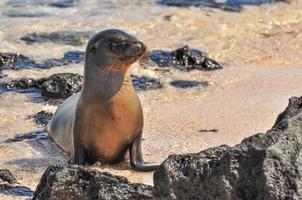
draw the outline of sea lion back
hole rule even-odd
[[[59,107],[55,113],[51,121],[50,125],[49,134],[52,139],[65,151],[70,154],[71,154],[73,146],[72,141],[73,141],[72,136],[73,132],[72,130],[75,111],[79,96],[79,93],[76,93],[65,100]]]

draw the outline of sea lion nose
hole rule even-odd
[[[136,41],[133,43],[144,51],[146,50],[146,46],[143,42],[139,41]]]

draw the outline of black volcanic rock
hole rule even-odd
[[[293,117],[299,113],[301,113],[302,111],[302,98],[294,97],[293,97],[289,99],[289,104],[287,108],[281,113],[279,114],[275,123],[274,127],[279,125],[284,120],[286,120]]]
[[[259,134],[246,138],[238,145],[231,147],[225,145],[209,149],[196,154],[176,155],[172,155],[165,161],[161,165],[154,175],[155,196],[160,199],[175,199],[184,200],[188,199],[211,200],[217,199],[222,200],[244,199],[248,200],[257,199],[302,199],[302,163],[302,97],[298,98],[291,98],[289,105],[285,112],[280,114],[273,128],[264,134]]]
[[[159,67],[163,68],[168,67],[172,67],[181,70],[186,71],[190,71],[195,69],[199,70],[210,71],[221,69],[222,69],[222,67],[219,63],[212,59],[208,57],[207,57],[205,53],[201,51],[196,49],[192,49],[187,46],[186,46],[179,48],[172,52],[159,50],[152,51],[149,56],[152,61],[156,63]]]
[[[7,89],[11,89],[15,88],[24,89],[35,87],[39,87],[40,83],[40,81],[38,80],[36,80],[32,78],[19,78],[21,79],[14,80],[9,83],[6,85]]]
[[[134,87],[136,91],[141,91],[148,90],[159,89],[163,88],[163,84],[157,79],[145,76],[141,76],[141,77],[135,75],[131,75],[131,77]]]
[[[90,35],[92,34],[91,32],[73,31],[56,31],[58,32],[42,33],[30,33],[22,37],[21,36],[21,40],[26,42],[28,44],[36,43],[40,43],[51,42],[61,44],[65,44],[77,46],[83,45],[87,43]]]
[[[33,119],[34,122],[39,125],[46,126],[52,118],[53,117],[53,113],[51,113],[43,110],[33,115],[28,116],[29,119]]]
[[[10,184],[16,183],[17,181],[16,179],[10,171],[11,170],[5,169],[0,169],[0,179],[2,183],[4,181],[9,183]]]
[[[77,92],[80,91],[82,83],[83,76],[79,74],[71,73],[61,73],[57,74],[54,74],[48,77],[37,79],[23,78],[15,80],[5,85],[9,89],[19,88],[23,89],[35,87],[41,89],[42,96],[46,98],[64,99]]]
[[[28,187],[22,186],[18,183],[16,179],[10,171],[11,170],[5,169],[0,169],[0,193],[3,194],[11,196],[25,196],[29,197],[32,196],[33,193]]]
[[[82,89],[81,88],[83,77],[82,75],[71,73],[63,73],[59,74],[54,74],[46,78],[40,80],[41,84],[40,88],[42,89],[42,96],[49,98],[66,98],[77,92],[78,92]]]
[[[87,199],[104,200],[146,200],[153,199],[152,190],[152,186],[140,184],[132,184],[124,177],[117,176],[104,172],[93,171],[83,167],[74,165],[68,166],[51,166],[46,170],[41,179],[39,185],[38,185],[34,194],[33,200],[55,199],[74,200],[83,200]]]
[[[35,65],[35,61],[21,54],[17,53],[0,53],[0,70],[7,69],[20,69],[22,68],[31,67]]]
[[[47,59],[43,61],[43,63],[38,66],[35,67],[40,68],[50,68],[52,67],[65,65],[73,63],[83,63],[84,59],[84,52],[80,51],[67,51],[69,52],[65,52],[63,58],[58,58],[60,59],[55,58]]]

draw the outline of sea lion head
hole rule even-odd
[[[146,51],[146,47],[144,43],[140,41],[134,36],[121,30],[117,29],[109,29],[100,32],[93,36],[89,41],[86,51],[85,61],[88,66],[95,65],[97,68],[98,72],[103,74],[109,71],[114,72],[121,72],[125,73],[130,66],[132,64],[139,59],[145,55]]]
[[[86,96],[91,96],[96,95],[102,98],[110,98],[119,92],[123,85],[126,73],[131,64],[143,57],[146,53],[146,46],[135,37],[121,30],[115,29],[107,29],[96,34],[89,40],[85,54],[85,62],[83,88]],[[125,85],[129,85],[126,82]]]

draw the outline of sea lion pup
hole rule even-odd
[[[89,41],[86,49],[85,58],[84,77],[81,91],[73,95],[64,101],[62,105],[58,108],[48,128],[49,134],[61,148],[72,156],[71,162],[82,165],[87,162],[92,164],[98,161],[109,164],[117,163],[123,161],[126,153],[129,149],[131,166],[136,170],[141,171],[149,171],[157,169],[158,165],[144,162],[141,150],[141,143],[143,127],[143,114],[141,104],[132,84],[131,78],[128,69],[133,63],[145,55],[146,51],[146,46],[135,37],[121,30],[111,29],[97,33]]]

